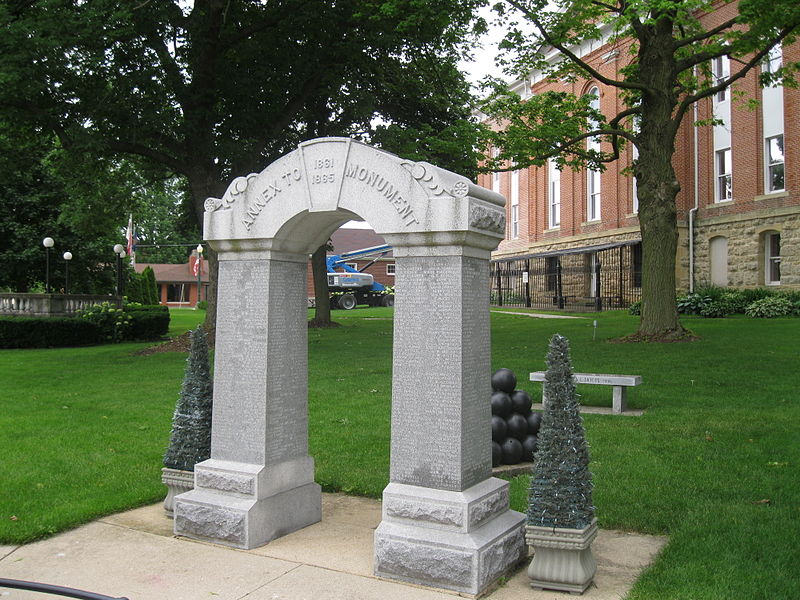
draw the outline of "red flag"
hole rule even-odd
[[[193,274],[196,278],[201,271],[202,267],[202,256],[203,255],[199,254],[198,255],[195,262],[193,266]]]
[[[126,251],[129,257],[133,255],[134,249],[134,233],[132,219],[132,213],[129,218],[129,221],[127,229],[127,246]]]

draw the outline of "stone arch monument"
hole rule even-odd
[[[374,574],[477,595],[525,554],[523,514],[509,510],[508,483],[491,477],[489,297],[488,259],[504,233],[504,198],[459,176],[424,162],[412,162],[344,137],[310,140],[258,173],[234,179],[221,199],[207,199],[204,224],[205,238],[219,256],[218,298],[211,458],[195,467],[195,488],[175,500],[175,534],[243,548],[255,547],[321,520],[321,492],[314,480],[314,460],[308,455],[306,270],[309,255],[342,224],[354,218],[363,218],[393,246],[396,268],[391,428],[390,484],[384,489],[382,521],[374,536]]]

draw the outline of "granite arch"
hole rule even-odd
[[[175,533],[243,548],[255,547],[321,520],[321,496],[308,450],[306,284],[307,256],[345,221],[362,217],[393,246],[396,266],[390,483],[383,492],[383,519],[374,536],[375,574],[477,595],[524,556],[523,515],[508,509],[508,484],[490,476],[488,260],[504,232],[504,198],[462,177],[424,162],[412,162],[347,138],[323,138],[306,142],[259,173],[235,178],[221,198],[207,199],[203,236],[219,255],[217,326],[211,459],[195,466],[195,488],[175,500]]]

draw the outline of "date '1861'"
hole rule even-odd
[[[336,178],[334,172],[331,171],[323,173],[313,173],[310,178],[311,184],[320,184],[335,183]],[[312,164],[314,171],[321,170],[333,169],[334,165],[334,160],[331,158],[322,158],[320,159],[315,159]]]

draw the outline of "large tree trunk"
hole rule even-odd
[[[227,188],[228,182],[219,182],[214,169],[206,170],[199,168],[188,176],[189,186],[191,192],[193,205],[201,239],[205,239],[203,229],[205,209],[205,200],[210,197],[220,198]],[[204,326],[208,332],[215,331],[217,308],[217,280],[219,267],[216,253],[208,245],[204,245],[204,257],[207,261],[209,280],[206,298],[208,302]]]
[[[315,294],[315,315],[310,325],[317,327],[332,327],[329,290],[327,277],[326,254],[328,248],[328,244],[323,244],[313,253],[311,259],[313,279]]]
[[[647,129],[642,128],[639,161],[635,169],[639,199],[639,216],[642,239],[642,305],[640,325],[638,335],[647,339],[670,339],[684,335],[685,331],[679,321],[675,300],[676,288],[675,268],[678,237],[676,203],[677,194],[680,189],[672,164],[671,122],[667,120],[660,128],[658,123],[649,123]],[[639,164],[646,165],[646,169],[640,168]]]

